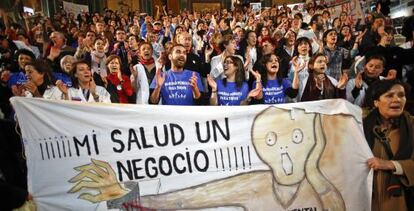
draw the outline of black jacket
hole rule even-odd
[[[27,189],[27,184],[26,165],[22,155],[22,146],[19,135],[15,131],[15,123],[11,121],[7,120],[0,119],[0,174],[3,176],[0,176],[0,210],[12,210],[13,208],[17,208],[23,205],[26,199],[28,194]]]

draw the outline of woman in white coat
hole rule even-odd
[[[154,78],[155,77],[156,69],[162,67],[157,67],[153,54],[154,50],[151,44],[147,42],[142,42],[139,47],[139,54],[138,56],[139,62],[133,67],[131,77],[131,82],[133,89],[136,94],[136,104],[148,104],[150,93],[149,86]],[[161,55],[161,60],[164,59],[164,55]],[[158,62],[160,62],[159,58]]]
[[[71,72],[71,76],[74,87],[68,88],[57,83],[57,85],[64,94],[64,99],[69,100],[85,102],[98,102],[111,103],[110,96],[107,90],[103,87],[96,85],[93,79],[91,70],[87,62],[83,60],[79,60],[73,64],[73,68]]]

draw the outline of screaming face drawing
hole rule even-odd
[[[299,185],[303,180],[307,180],[318,194],[324,208],[334,207],[334,210],[345,210],[345,206],[342,198],[339,192],[322,173],[318,164],[326,143],[325,136],[322,128],[321,115],[313,113],[306,114],[304,110],[294,109],[290,111],[284,111],[275,107],[271,107],[258,114],[254,121],[252,128],[252,138],[253,144],[260,159],[269,166],[273,174],[273,179],[279,188],[275,188],[275,194],[283,207],[285,208],[293,202],[299,190]],[[290,192],[290,194],[283,194],[279,190],[281,186],[290,187],[296,190]]]
[[[300,183],[305,177],[305,165],[311,150],[312,150],[316,143],[313,130],[314,130],[313,122],[316,115],[299,115],[293,119],[289,112],[283,112],[284,115],[274,115],[277,114],[276,110],[270,108],[257,116],[252,127],[252,141],[257,153],[264,163],[266,163],[272,170],[276,182],[281,185],[294,185]]]

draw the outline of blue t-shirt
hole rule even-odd
[[[291,87],[291,82],[286,78],[285,77],[282,81],[282,85],[281,83],[280,85],[277,79],[273,80],[268,80],[266,84],[264,85],[263,90],[263,96],[264,104],[276,104],[285,103],[286,99],[285,96],[286,98],[285,92],[287,88]],[[254,89],[256,85],[257,84],[254,84]]]
[[[244,100],[248,96],[249,90],[247,82],[243,82],[242,86],[239,88],[237,88],[236,82],[227,82],[225,87],[222,79],[216,81],[217,85],[217,95],[218,105],[240,105],[241,101]]]
[[[165,80],[163,86],[161,87],[161,91],[160,95],[162,100],[162,105],[194,105],[193,92],[190,83],[190,79],[194,72],[197,77],[197,84],[200,91],[201,92],[205,91],[204,90],[200,77],[201,76],[197,73],[186,69],[179,72],[175,72],[170,70],[164,73],[165,75]],[[150,88],[153,89],[156,87],[156,76],[151,83]]]
[[[24,72],[16,72],[18,73],[13,73],[10,77],[7,84],[8,88],[10,88],[10,90],[13,85],[15,85],[20,86],[26,83],[28,79],[27,78]]]
[[[54,72],[53,75],[56,81],[59,80],[60,80],[68,87],[72,87],[72,82],[70,76],[64,73],[60,73]]]

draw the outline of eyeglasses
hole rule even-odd
[[[223,64],[227,64],[226,65],[230,64],[234,64],[235,63],[231,60],[225,60]]]

